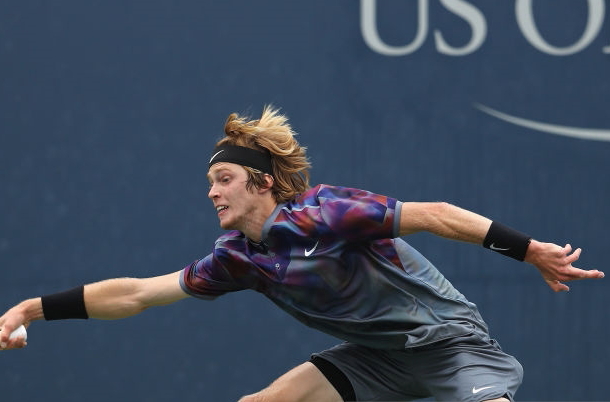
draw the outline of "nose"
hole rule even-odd
[[[219,195],[215,185],[211,184],[209,189],[208,196],[208,198],[213,199],[218,197]]]

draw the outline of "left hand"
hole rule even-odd
[[[582,250],[579,248],[572,252],[572,248],[569,243],[564,247],[551,243],[544,243],[532,240],[529,246],[525,257],[525,261],[534,265],[539,271],[546,282],[555,292],[568,291],[570,288],[562,282],[583,279],[600,279],[604,277],[604,273],[597,270],[585,270],[577,268],[572,265],[579,257]]]

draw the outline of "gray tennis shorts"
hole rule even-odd
[[[484,335],[475,333],[468,335],[438,342],[427,346],[402,350],[383,350],[370,348],[346,342],[315,355],[330,362],[346,375],[354,390],[357,401],[405,401],[430,397],[440,401],[481,401],[503,397],[513,401],[515,393],[522,381],[523,371],[521,364],[513,357],[503,352],[497,342]]]

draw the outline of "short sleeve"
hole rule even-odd
[[[394,238],[399,236],[400,209],[401,202],[393,198],[376,194],[363,190],[341,187],[328,187],[321,187],[317,195],[320,207],[320,215],[330,231],[350,241],[366,241],[387,238]]]
[[[183,269],[180,279],[180,284],[183,290],[188,294],[194,297],[205,299],[214,299],[226,293],[244,289],[244,287],[237,282],[222,265],[219,260],[213,253],[200,260],[197,260]]]

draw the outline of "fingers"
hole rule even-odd
[[[0,329],[0,350],[8,349],[23,348],[28,344],[23,336],[11,339],[10,336],[14,329],[9,325],[3,325]]]
[[[600,279],[605,277],[604,273],[600,271],[596,270],[585,270],[573,267],[569,267],[553,276],[562,281],[568,281],[588,279]]]
[[[546,254],[547,258],[538,261],[541,265],[535,264],[542,274],[544,279],[549,287],[556,292],[561,292],[568,291],[571,289],[563,282],[585,279],[600,279],[605,277],[604,273],[598,270],[586,270],[574,267],[572,264],[580,258],[582,251],[581,247],[574,250],[570,244],[566,244],[564,247],[548,244],[554,248],[547,248],[548,253]]]
[[[569,270],[568,274],[571,279],[600,279],[605,277],[604,272],[597,270],[586,270],[577,268],[572,266],[573,263],[578,260],[582,252],[581,248],[576,249],[572,254],[569,254],[571,247],[568,243],[564,248],[566,252],[566,262],[569,266]]]
[[[568,292],[571,288],[563,282],[568,281],[584,279],[600,279],[604,277],[604,273],[600,271],[594,270],[588,271],[575,268],[572,268],[570,274],[564,274],[558,277],[560,279],[548,279],[548,277],[544,278],[549,287],[555,292]]]
[[[0,347],[0,351],[5,350],[18,349],[23,348],[27,346],[27,342],[23,339],[25,338],[20,337],[20,338],[13,339],[11,340],[2,347]]]
[[[566,263],[571,264],[577,260],[578,260],[581,254],[582,250],[581,248],[576,249],[571,255],[570,252],[571,251],[567,251],[565,247],[564,249],[565,250],[566,250]],[[571,250],[569,243],[566,247],[570,247],[569,250]]]
[[[566,292],[570,290],[568,286],[561,282],[557,280],[546,280],[547,284],[550,286],[553,291],[558,292]]]
[[[14,329],[4,324],[0,327],[0,349],[2,349],[6,348],[8,343],[10,334],[11,334]]]
[[[605,277],[604,273],[598,270],[585,270],[577,268],[572,266],[573,263],[578,260],[582,252],[581,248],[576,249],[570,254],[572,248],[570,244],[566,244],[563,250],[566,254],[565,262],[568,266],[568,271],[559,279],[564,280],[591,279],[600,279]]]
[[[7,348],[9,342],[9,338],[10,334],[12,331],[5,326],[3,326],[0,331],[0,349],[3,349]]]
[[[597,270],[584,270],[575,268],[574,269],[574,270],[578,271],[573,274],[578,276],[577,277],[573,279],[601,279],[605,277],[605,276],[604,272]]]
[[[20,323],[14,323],[14,320],[8,319],[3,318],[2,323],[0,326],[0,349],[7,349],[20,348],[25,346],[25,338],[21,337],[11,339],[10,337],[13,332],[19,327]]]

